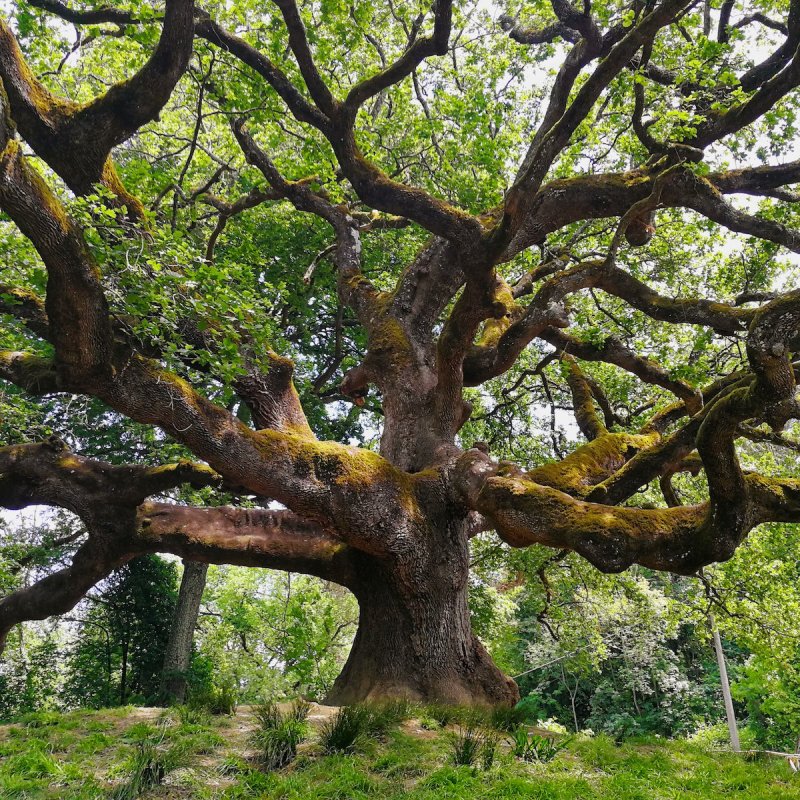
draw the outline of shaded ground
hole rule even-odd
[[[178,755],[163,784],[141,796],[147,800],[233,800],[249,798],[292,800],[358,800],[362,798],[428,800],[484,798],[494,800],[688,800],[734,798],[745,800],[800,800],[800,781],[782,760],[752,761],[685,742],[649,741],[618,746],[605,737],[577,737],[552,762],[530,764],[515,760],[504,743],[499,746],[497,763],[488,771],[451,765],[453,725],[449,730],[428,730],[415,718],[404,723],[380,741],[365,741],[352,755],[324,755],[316,740],[319,727],[336,709],[314,705],[310,718],[313,733],[292,765],[276,773],[263,773],[253,759],[251,736],[255,724],[251,707],[241,707],[234,716],[212,718],[187,712],[147,708],[130,708],[63,714],[39,713],[0,728],[0,799],[106,800],[130,776],[131,766],[143,743]]]

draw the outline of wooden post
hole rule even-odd
[[[720,637],[712,615],[709,614],[708,620],[711,628],[714,648],[719,669],[721,684],[725,707],[731,745],[734,752],[740,752],[741,748],[731,694],[725,659]]]

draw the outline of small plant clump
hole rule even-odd
[[[308,734],[307,718],[311,705],[303,701],[294,702],[287,712],[282,713],[274,701],[267,701],[256,708],[254,713],[258,726],[253,738],[259,752],[259,762],[264,769],[270,771],[283,768],[295,759],[298,745],[306,739]]]
[[[370,712],[365,705],[355,705],[341,707],[338,712],[323,724],[320,730],[320,745],[325,753],[343,753],[352,752],[369,732]]]
[[[236,688],[230,684],[217,687],[213,686],[191,696],[188,704],[191,708],[204,710],[215,716],[231,716],[235,714],[237,703],[237,695]]]
[[[320,732],[320,743],[325,753],[350,753],[368,737],[383,739],[389,731],[410,717],[413,711],[413,705],[407,699],[398,699],[379,703],[366,703],[343,707],[331,718],[322,725]]]
[[[210,712],[205,708],[200,706],[184,705],[174,707],[175,714],[182,725],[195,725],[202,726],[207,725],[210,721]]]
[[[552,737],[529,732],[525,726],[520,726],[511,733],[509,739],[513,755],[526,762],[539,762],[546,763],[550,761],[567,746],[568,740],[557,741]]]
[[[413,707],[410,701],[406,699],[401,698],[374,704],[362,704],[361,706],[365,711],[366,716],[365,729],[366,733],[378,737],[382,737],[391,729],[397,726],[409,718],[413,712]]]
[[[450,737],[450,757],[453,764],[459,766],[480,767],[484,770],[491,769],[495,761],[498,742],[498,737],[494,733],[485,731],[474,721],[460,727]]]
[[[489,720],[491,727],[498,731],[510,733],[514,731],[521,725],[528,722],[528,710],[520,704],[518,704],[510,708],[502,707],[494,707],[490,713]]]
[[[148,738],[137,742],[136,749],[130,765],[128,778],[111,793],[110,800],[135,800],[149,790],[162,784],[167,774],[181,766],[186,758],[186,750],[178,744],[164,750],[161,746],[166,735],[166,729],[163,729],[158,739]]]
[[[468,724],[476,719],[480,715],[475,709],[438,703],[427,705],[424,710],[427,717],[434,720],[443,728],[455,723],[464,724]]]

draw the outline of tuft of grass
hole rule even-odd
[[[368,703],[360,704],[365,714],[365,733],[376,738],[384,738],[390,730],[398,726],[412,715],[414,708],[410,701],[406,699],[397,699],[378,703]]]
[[[509,733],[513,732],[521,725],[529,721],[527,709],[523,706],[518,704],[510,708],[504,707],[496,707],[492,709],[489,715],[488,721],[492,728],[499,731]]]
[[[362,705],[342,706],[337,713],[326,721],[321,727],[319,740],[323,750],[326,754],[352,752],[361,741],[365,738],[369,731],[370,719],[370,712],[368,708]]]
[[[450,760],[456,766],[480,767],[485,770],[489,770],[494,765],[499,738],[496,734],[487,732],[481,728],[474,721],[464,726],[460,726],[456,732],[450,734]]]
[[[466,725],[482,723],[485,714],[480,710],[473,708],[443,704],[429,704],[423,708],[423,713],[426,717],[434,720],[443,728],[453,724]]]
[[[163,737],[158,741],[139,741],[129,766],[129,774],[126,780],[111,793],[111,800],[135,800],[149,790],[162,784],[167,774],[183,765],[186,759],[187,752],[185,748],[179,745],[175,745],[165,750],[161,748]]]
[[[303,701],[296,701],[284,715],[274,701],[267,701],[256,708],[254,713],[258,726],[253,738],[259,752],[259,762],[264,769],[270,771],[284,768],[296,758],[298,745],[307,737],[308,731],[307,718],[311,705]]]
[[[178,719],[182,725],[207,725],[210,721],[210,712],[204,706],[180,705],[174,707],[174,711]]]
[[[197,709],[201,709],[214,716],[231,716],[235,713],[237,705],[237,691],[233,685],[228,684],[218,687],[211,687],[201,692],[196,692],[190,696],[188,706]]]

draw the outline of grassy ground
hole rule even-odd
[[[166,772],[162,784],[137,796],[147,799],[231,800],[249,798],[328,800],[358,800],[362,798],[428,800],[487,798],[493,800],[688,800],[734,798],[745,800],[800,800],[800,780],[782,760],[752,761],[685,742],[639,742],[618,746],[605,737],[577,737],[549,764],[518,762],[502,744],[497,762],[487,771],[450,764],[452,730],[424,731],[414,719],[404,723],[380,741],[366,741],[350,755],[323,755],[313,733],[289,768],[266,774],[255,763],[250,739],[254,721],[249,709],[240,709],[235,716],[214,718],[157,709],[124,708],[107,711],[31,715],[12,725],[0,726],[0,799],[107,800],[124,789],[136,762],[147,747],[165,757]],[[315,707],[309,720],[315,732],[329,712]]]

